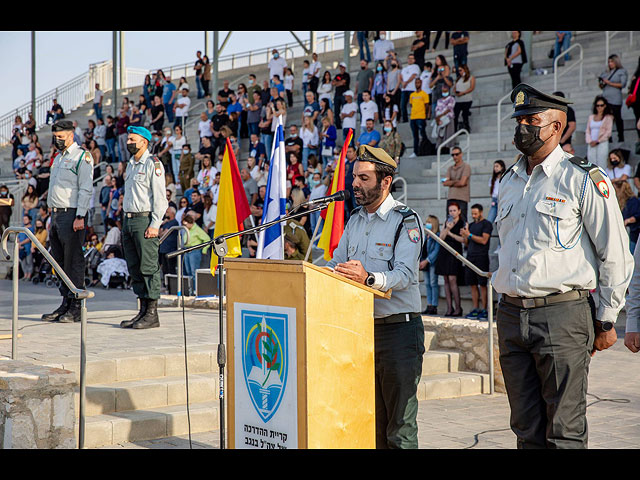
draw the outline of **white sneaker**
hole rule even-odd
[[[413,153],[408,157],[411,158],[417,158],[417,155],[414,153]]]

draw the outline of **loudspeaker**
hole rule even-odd
[[[170,295],[177,295],[177,274],[165,274],[165,283],[167,286],[169,296]],[[182,281],[182,296],[188,296],[191,291],[191,278],[183,276]]]
[[[195,273],[195,288],[196,296],[219,296],[218,279],[218,271],[215,275],[211,275],[211,271],[208,267],[203,269],[197,269]]]

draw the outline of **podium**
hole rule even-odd
[[[384,293],[354,282],[328,270],[303,261],[287,261],[244,259],[225,259],[227,302],[227,376],[228,448],[375,448],[374,338],[373,297],[389,298],[390,292]]]

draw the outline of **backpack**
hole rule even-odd
[[[417,152],[417,155],[422,156],[434,155],[436,154],[436,150],[435,145],[426,137],[421,140],[419,147],[419,152]]]

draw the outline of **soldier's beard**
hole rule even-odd
[[[368,190],[361,188],[353,187],[354,195],[357,205],[366,206],[376,203],[380,198],[382,194],[382,190],[380,182],[372,188]],[[359,193],[362,196],[358,196]]]

